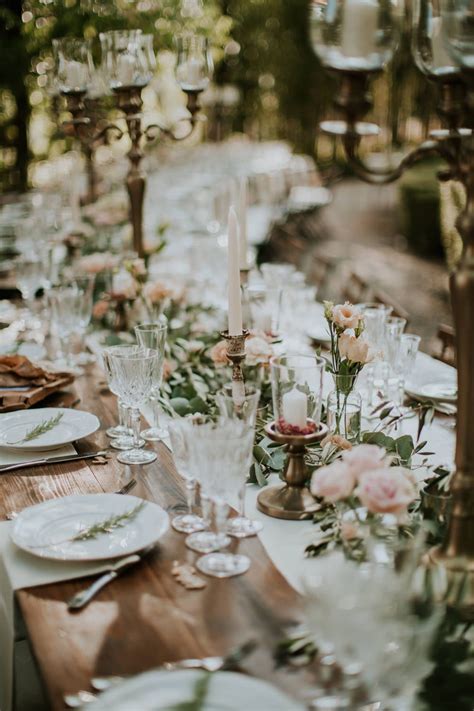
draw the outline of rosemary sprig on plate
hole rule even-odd
[[[147,502],[143,501],[136,506],[129,510],[119,514],[114,514],[102,521],[94,524],[87,528],[83,529],[70,539],[72,541],[78,541],[89,540],[95,538],[100,534],[107,533],[118,528],[124,527],[128,523],[135,518],[144,507]]]
[[[52,417],[37,424],[32,429],[28,431],[22,439],[12,442],[8,442],[8,444],[22,444],[33,440],[50,431],[59,424],[62,418],[64,413],[61,412]]]

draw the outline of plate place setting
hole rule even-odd
[[[33,452],[43,452],[58,449],[75,441],[89,436],[98,430],[100,426],[100,422],[97,416],[91,413],[71,408],[58,408],[53,407],[24,410],[0,415],[0,449],[18,453]]]

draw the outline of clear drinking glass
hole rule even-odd
[[[458,64],[448,51],[445,34],[445,21],[442,16],[442,0],[415,0],[413,15],[412,52],[415,62],[420,70],[431,78],[446,81],[459,75],[459,68]]]
[[[148,395],[149,401],[151,402],[153,413],[153,426],[143,431],[140,435],[147,441],[159,441],[168,435],[167,429],[160,426],[159,405],[160,390],[162,381],[163,368],[167,331],[167,322],[164,320],[154,323],[146,323],[140,324],[135,327],[135,332],[138,343],[145,348],[150,348],[157,351],[158,356],[151,389]]]
[[[104,368],[110,390],[118,399],[119,424],[106,430],[106,434],[114,440],[110,443],[114,449],[123,450],[130,450],[134,445],[131,428],[128,425],[129,417],[129,413],[128,409],[124,403],[118,396],[118,392],[115,383],[111,360],[111,356],[114,352],[118,352],[123,346],[112,346],[102,351],[102,356]],[[144,446],[145,442],[141,438],[139,446]]]
[[[53,40],[53,51],[55,59],[57,80],[59,90],[64,93],[79,92],[85,92],[90,82],[94,70],[91,49],[91,44],[89,40],[68,37],[64,37],[59,39]]]
[[[78,334],[81,344],[81,351],[75,357],[75,361],[82,366],[90,363],[95,363],[96,359],[94,355],[84,350],[84,337],[91,320],[93,304],[93,295],[94,291],[95,275],[74,277],[70,282],[72,287],[76,288],[81,295],[81,300],[79,310],[79,325]]]
[[[384,304],[374,303],[358,303],[356,307],[364,317],[365,333],[366,337],[372,348],[379,350],[379,359],[383,353],[385,331],[385,327],[387,320],[390,316],[393,308]]]
[[[118,352],[112,352],[110,357],[114,382],[119,396],[126,406],[130,408],[134,443],[133,448],[118,455],[118,460],[125,464],[145,464],[153,462],[156,458],[156,452],[140,448],[140,408],[145,402],[152,387],[159,356],[158,351],[138,346],[125,346]]]
[[[220,548],[225,547],[230,539],[225,535],[229,510],[228,501],[237,501],[242,485],[242,472],[247,471],[250,465],[254,432],[253,428],[243,421],[227,419],[199,427],[192,441],[192,453],[195,467],[200,471],[201,492],[210,500],[216,531],[216,544],[213,550],[199,559],[196,564],[199,570],[211,576],[220,578],[236,576],[246,572],[251,564],[248,556],[221,552]],[[203,536],[202,532],[192,536]]]
[[[60,348],[58,364],[63,364],[70,368],[77,369],[71,355],[71,340],[80,328],[83,293],[74,286],[58,286],[49,290],[48,294],[51,316],[51,320],[56,336],[58,337]]]
[[[199,35],[186,34],[177,38],[177,51],[176,78],[183,91],[192,91],[199,92],[205,90],[209,84],[213,71],[213,64],[212,57],[210,52],[207,38]]]
[[[232,394],[232,384],[228,384],[216,394],[216,401],[219,408],[221,419],[244,422],[255,431],[256,417],[261,391],[251,385],[246,385],[244,400],[236,404]],[[241,472],[241,486],[239,491],[238,508],[238,516],[229,518],[226,532],[237,538],[244,538],[256,535],[263,527],[262,522],[251,520],[245,516],[245,503],[246,481],[248,474],[248,470]],[[251,446],[253,447],[253,440]]]
[[[421,339],[419,336],[412,334],[403,334],[400,338],[400,343],[398,355],[394,368],[395,372],[399,379],[399,387],[402,400],[406,383],[410,381],[410,378],[414,370],[417,356]]]
[[[250,322],[249,326],[253,329],[263,331],[266,335],[275,339],[279,338],[280,317],[282,296],[282,291],[281,287],[249,286],[244,289],[250,315]]]
[[[207,525],[203,518],[193,513],[193,507],[195,502],[196,486],[197,483],[193,473],[192,460],[191,442],[193,434],[193,425],[191,420],[183,418],[172,420],[169,424],[169,433],[174,459],[178,473],[182,476],[185,481],[187,496],[187,513],[177,516],[172,519],[172,525],[174,529],[180,532],[189,533],[205,529]]]
[[[38,321],[34,318],[35,306],[35,298],[36,292],[43,286],[44,272],[44,267],[42,262],[38,259],[29,259],[25,258],[16,261],[16,282],[18,287],[25,302],[30,315],[31,326],[34,327],[38,325]]]
[[[391,58],[398,41],[400,21],[403,15],[400,4],[391,0],[333,0],[329,3],[325,0],[312,0],[310,7],[310,27],[313,49],[326,67],[357,72],[375,71],[382,69]]]

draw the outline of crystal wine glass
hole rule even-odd
[[[146,323],[140,324],[135,327],[135,332],[137,340],[140,346],[153,349],[157,351],[158,357],[154,374],[152,386],[148,396],[152,406],[153,416],[153,426],[141,432],[141,436],[147,441],[159,441],[168,435],[168,431],[164,428],[160,426],[159,415],[159,402],[162,379],[165,347],[166,343],[167,327],[166,321],[164,320],[154,323]]]
[[[260,390],[248,384],[245,388],[245,398],[242,403],[236,404],[232,394],[232,384],[228,384],[216,394],[216,399],[222,420],[235,420],[246,423],[254,432],[258,406],[260,398]],[[240,539],[256,535],[264,527],[261,522],[251,520],[245,516],[245,503],[246,481],[249,470],[244,470],[240,473],[241,485],[239,490],[238,511],[239,515],[229,519],[227,531],[230,535]]]
[[[71,285],[77,289],[82,294],[81,304],[79,310],[79,326],[78,333],[81,344],[81,351],[75,357],[76,362],[81,365],[85,365],[91,363],[95,363],[95,355],[88,353],[84,350],[84,337],[92,315],[95,275],[84,276],[76,277],[71,281]]]
[[[122,346],[116,345],[103,350],[102,355],[104,369],[110,390],[118,399],[119,425],[107,429],[106,434],[112,438],[111,447],[120,450],[130,450],[134,445],[131,429],[128,425],[129,415],[128,409],[124,403],[118,396],[118,392],[116,386],[112,369],[111,356],[114,352],[119,352]],[[145,441],[141,438],[139,446],[144,447]]]
[[[71,356],[70,346],[72,337],[80,328],[82,302],[83,296],[81,292],[73,286],[58,286],[53,288],[48,292],[48,296],[51,314],[51,321],[59,341],[60,349],[59,357],[58,361],[73,369],[77,370]]]
[[[29,314],[28,325],[35,329],[40,323],[34,318],[35,308],[35,296],[37,291],[41,288],[44,275],[44,270],[42,262],[38,259],[30,259],[26,258],[18,261],[16,265],[16,279],[17,285],[26,304]]]
[[[153,462],[156,458],[156,453],[146,449],[140,449],[140,407],[144,404],[153,385],[159,354],[156,350],[131,345],[122,347],[120,351],[111,352],[111,363],[114,382],[119,396],[131,410],[131,420],[133,432],[133,448],[119,454],[118,460],[125,464],[145,464]]]
[[[219,545],[220,538],[225,539],[229,509],[228,501],[237,501],[241,488],[242,472],[249,469],[254,432],[253,428],[243,421],[227,419],[199,427],[192,441],[192,452],[194,463],[200,474],[201,491],[211,502],[217,538],[214,550],[201,557],[196,564],[200,571],[213,577],[223,578],[243,574],[249,569],[250,561],[247,556],[220,551],[220,548],[229,544]],[[204,533],[191,534],[198,537]]]
[[[196,480],[193,474],[192,465],[191,441],[193,433],[193,423],[188,419],[183,418],[172,420],[169,424],[169,434],[173,453],[173,457],[178,471],[185,481],[187,497],[187,513],[176,516],[172,521],[172,525],[174,529],[180,532],[189,533],[202,530],[206,528],[206,524],[203,518],[193,513],[193,507],[195,499],[196,487]]]

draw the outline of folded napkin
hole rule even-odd
[[[24,355],[14,354],[16,355],[0,355],[0,411],[8,411],[27,408],[43,399],[52,393],[69,384],[74,380],[74,375],[70,372],[60,372],[44,368],[33,363]]]
[[[2,652],[0,667],[0,710],[5,711],[10,711],[12,707],[13,653],[15,638],[14,613],[14,592],[20,589],[62,581],[75,579],[102,572],[107,569],[109,562],[73,562],[46,560],[32,555],[17,548],[10,539],[10,531],[15,522],[0,522],[0,648]]]

